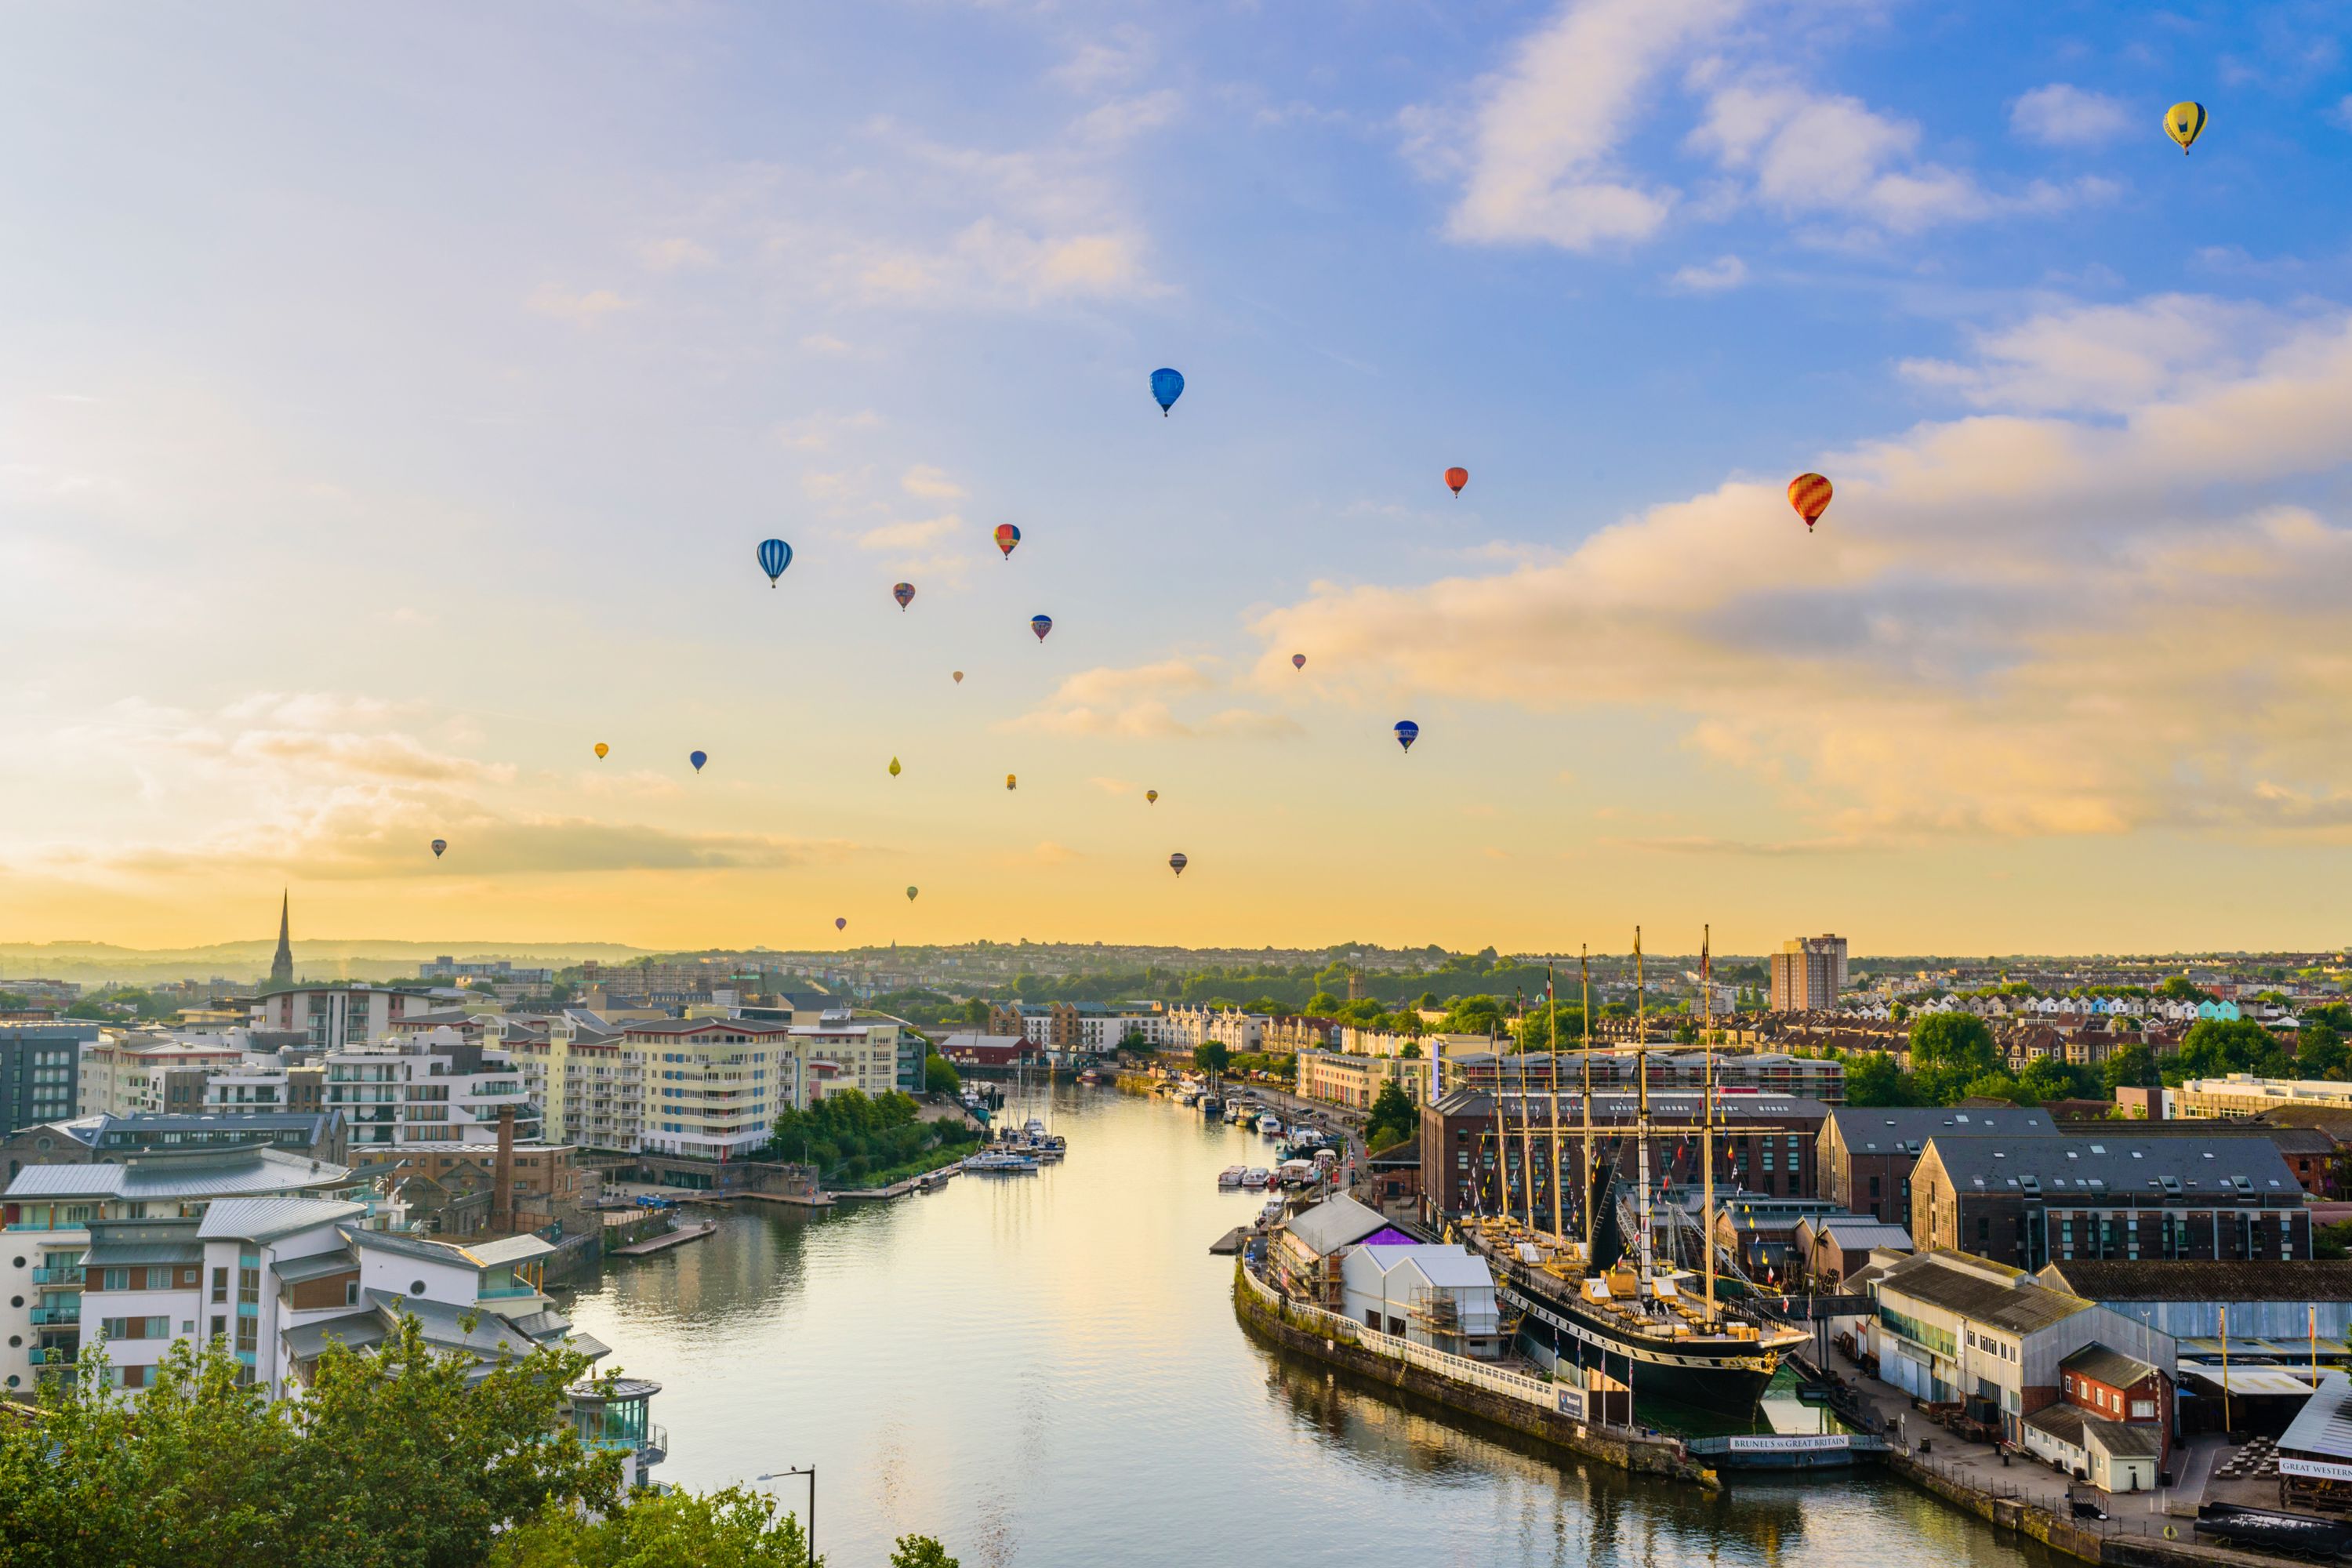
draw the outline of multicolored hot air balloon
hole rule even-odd
[[[702,770],[708,760],[707,752],[697,749],[689,753],[689,761],[694,768],[698,773]]]
[[[2206,111],[2201,104],[2192,101],[2182,101],[2172,106],[2166,113],[2166,129],[2168,134],[2181,148],[2185,155],[2200,134],[2207,119]]]
[[[607,756],[610,749],[606,743],[600,742],[593,745],[593,751],[596,757],[601,761]]]
[[[895,585],[892,591],[894,597],[904,612],[916,595],[916,591],[911,584],[901,582]]]
[[[835,923],[837,931],[845,931],[847,922],[845,917],[837,917]]]
[[[1146,795],[1147,804],[1156,804],[1160,793],[1155,789],[1148,789]]]
[[[772,588],[782,574],[788,567],[793,558],[793,548],[782,540],[771,538],[761,542],[758,548],[758,558],[762,570],[770,576]]]
[[[1053,622],[1050,616],[1043,614],[1039,614],[1032,616],[1030,623],[1031,627],[1037,639],[1042,642],[1050,632],[1053,626]]]
[[[1803,520],[1810,532],[1832,500],[1833,488],[1830,480],[1820,474],[1809,472],[1801,474],[1790,481],[1787,490],[1790,503]]]
[[[955,683],[961,684],[964,678],[964,673],[961,670],[951,671],[952,678]]]
[[[1448,468],[1444,474],[1444,481],[1450,488],[1454,494],[1457,497],[1467,484],[1469,477],[1468,470],[1465,468],[1457,466]]]
[[[1397,722],[1394,727],[1394,734],[1401,746],[1408,752],[1419,735],[1420,727],[1414,721],[1404,720]]]
[[[1012,773],[1007,773],[1005,781],[1005,786],[1008,791],[1015,790],[1017,784],[1017,776]]]
[[[1163,367],[1153,372],[1150,378],[1152,395],[1161,408],[1165,416],[1184,390],[1184,377],[1174,369]]]
[[[1176,852],[1170,857],[1169,863],[1175,874],[1180,878],[1189,862],[1187,856],[1181,852]]]
[[[1295,669],[1302,669],[1307,660],[1307,657],[1302,653],[1295,653],[1291,658]]]
[[[430,847],[434,855],[436,858],[441,858],[447,847],[446,839],[436,838],[431,841]]]
[[[1020,542],[1022,535],[1018,527],[1008,522],[998,525],[993,531],[994,542],[1004,557],[1008,560],[1014,548]]]
[[[889,762],[887,772],[891,776],[896,777],[901,773],[901,765],[898,759],[894,756]]]
[[[910,902],[915,900],[919,892],[919,888],[909,885],[906,890],[906,896]]]

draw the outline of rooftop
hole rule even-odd
[[[2067,1357],[2061,1363],[2061,1369],[2117,1388],[2127,1389],[2156,1374],[2158,1369],[2148,1363],[2100,1344],[2093,1343]]]
[[[2316,1456],[2334,1462],[2352,1461],[2352,1380],[2342,1371],[2330,1370],[2322,1374],[2317,1386],[2276,1443],[2280,1452]]]
[[[1827,1120],[1836,1127],[1839,1139],[1851,1152],[1918,1152],[1927,1140],[1937,1136],[1988,1135],[1994,1136],[2048,1135],[2055,1131],[2048,1114],[2041,1110],[1979,1110],[1949,1108],[1841,1107],[1832,1111]]]
[[[205,1239],[238,1239],[264,1244],[307,1229],[365,1215],[365,1206],[354,1202],[299,1197],[228,1198],[211,1204],[203,1217],[198,1235]]]
[[[2055,1135],[1995,1139],[1971,1136],[1930,1141],[1948,1178],[1959,1189],[2013,1189],[2029,1195],[2184,1195],[2189,1193],[2275,1199],[2300,1204],[2302,1190],[2274,1144],[2265,1138],[2200,1141],[2163,1137],[2086,1137]]]
[[[2352,1301],[2352,1261],[2272,1260],[2106,1259],[2057,1261],[2045,1266],[2037,1276],[2046,1284],[2101,1302],[2131,1301]]]
[[[157,1151],[132,1155],[119,1163],[27,1166],[9,1183],[5,1194],[9,1199],[92,1198],[131,1201],[228,1197],[332,1187],[347,1184],[351,1173],[344,1167],[258,1146],[191,1151]]]
[[[2092,1307],[2092,1301],[2043,1286],[2020,1271],[1937,1247],[1888,1267],[1874,1285],[1882,1299],[1889,1292],[1907,1297],[1969,1320],[2022,1335],[2039,1331]]]
[[[1379,1213],[1350,1197],[1340,1194],[1292,1216],[1286,1226],[1290,1234],[1318,1257],[1323,1257],[1362,1239],[1385,1226],[1387,1222]]]

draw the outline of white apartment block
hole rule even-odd
[[[1174,1048],[1190,1050],[1214,1040],[1226,1046],[1235,1054],[1258,1052],[1261,1048],[1264,1030],[1269,1020],[1266,1016],[1244,1013],[1238,1009],[1173,1006],[1167,1015],[1167,1045]]]
[[[463,1038],[457,1030],[443,1028],[391,1041],[330,1052],[325,1058],[324,1109],[343,1112],[352,1152],[495,1142],[500,1110],[513,1108],[518,1142],[541,1142],[539,1112],[526,1094],[522,1071],[507,1052]]]
[[[252,1005],[255,1028],[301,1032],[314,1048],[329,1051],[362,1046],[385,1039],[399,1020],[447,1006],[446,1002],[423,994],[356,984],[349,985],[300,985],[268,991]]]

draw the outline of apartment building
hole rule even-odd
[[[200,1312],[173,1310],[160,1330],[142,1304],[148,1295],[197,1287],[194,1276],[205,1263],[201,1247],[188,1253],[193,1237],[152,1257],[109,1247],[91,1261],[94,1238],[109,1222],[200,1221],[215,1203],[240,1198],[348,1200],[355,1215],[368,1198],[344,1167],[263,1147],[154,1151],[100,1163],[27,1165],[11,1179],[0,1204],[7,1247],[0,1263],[9,1289],[0,1300],[0,1390],[23,1391],[41,1370],[70,1364],[81,1342],[86,1269],[98,1268],[97,1290],[107,1299],[89,1312],[93,1331],[111,1317],[141,1317],[141,1338],[197,1334]],[[239,1349],[259,1350],[239,1332]]]
[[[1848,943],[1845,938],[1827,934],[1818,937],[1792,939],[1783,943],[1780,951],[1769,955],[1769,1005],[1774,1012],[1817,1012],[1833,1009],[1847,981]]]
[[[742,1158],[767,1143],[777,1112],[798,1100],[798,1063],[793,1026],[739,1019],[638,1021],[626,1026],[620,1048],[640,1068],[644,1085],[641,1118],[624,1131],[629,1150],[711,1159]]]
[[[1157,1047],[1163,1035],[1164,1016],[1159,1007],[1150,1005],[1108,1005],[1097,1003],[1029,1004],[1016,1001],[991,1007],[987,1032],[995,1035],[1019,1035],[1054,1053],[1067,1055],[1103,1055],[1117,1050],[1130,1037],[1139,1037],[1147,1047]]]
[[[100,1031],[96,1024],[69,1022],[0,1025],[0,1133],[71,1117],[79,1111],[79,1058],[85,1045],[97,1039]]]
[[[211,1074],[239,1068],[245,1059],[244,1047],[225,1036],[184,1038],[156,1031],[106,1031],[82,1047],[79,1064],[78,1111],[81,1114],[129,1115],[186,1109],[193,1089],[193,1106],[200,1106]]]
[[[2352,1112],[2352,1082],[2266,1079],[2251,1074],[2234,1073],[2222,1077],[2189,1079],[2165,1094],[2166,1116],[2174,1119],[2242,1119],[2290,1108],[2314,1108]]]
[[[421,1035],[329,1052],[324,1060],[324,1105],[344,1116],[353,1153],[429,1145],[494,1142],[500,1110],[513,1109],[520,1139],[533,1142],[541,1139],[540,1114],[526,1094],[520,1069],[507,1053],[462,1037],[453,1029],[438,1029]]]
[[[142,1113],[123,1117],[100,1115],[37,1125],[0,1139],[0,1163],[10,1179],[26,1165],[93,1163],[146,1152],[242,1147],[273,1147],[294,1155],[337,1164],[348,1163],[345,1130],[340,1116],[331,1113],[228,1115]]]
[[[1844,1063],[1835,1060],[1764,1051],[1714,1051],[1711,1072],[1717,1090],[1795,1095],[1835,1105],[1843,1103],[1845,1089]],[[1711,1070],[1706,1051],[1653,1048],[1638,1053],[1630,1049],[1594,1050],[1590,1055],[1591,1081],[1595,1091],[1633,1088],[1640,1074],[1653,1089],[1702,1090]],[[1523,1083],[1539,1091],[1553,1082],[1552,1055],[1547,1052],[1507,1053],[1489,1048],[1446,1049],[1444,1074],[1445,1089],[1517,1089]],[[1562,1089],[1581,1088],[1587,1067],[1585,1052],[1559,1051],[1557,1079]]]
[[[1178,1006],[1168,1011],[1162,1038],[1163,1047],[1190,1051],[1210,1042],[1222,1043],[1235,1054],[1258,1053],[1263,1047],[1263,1032],[1269,1020],[1265,1016],[1244,1013],[1239,1010]]]
[[[2212,1139],[2056,1135],[2042,1137],[1931,1138],[1913,1171],[1911,1231],[1919,1247],[1970,1253],[2029,1270],[2075,1258],[2308,1259],[2312,1257],[2311,1224],[2303,1192],[2274,1144],[2263,1138]]]
[[[385,1038],[398,1021],[446,1005],[421,993],[362,984],[305,984],[267,987],[253,1005],[252,1018],[255,1028],[299,1033],[313,1049],[326,1051],[361,1046]]]
[[[1311,1049],[1297,1053],[1297,1091],[1305,1098],[1358,1110],[1369,1110],[1387,1083],[1396,1082],[1412,1105],[1419,1106],[1427,1099],[1431,1063],[1416,1058],[1363,1057]]]

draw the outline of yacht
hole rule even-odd
[[[967,1173],[1019,1173],[1038,1172],[1040,1162],[1033,1156],[1006,1150],[992,1150],[967,1157],[961,1167]]]
[[[1218,1176],[1218,1184],[1221,1189],[1234,1189],[1242,1187],[1246,1174],[1246,1167],[1236,1164],[1226,1167]]]

